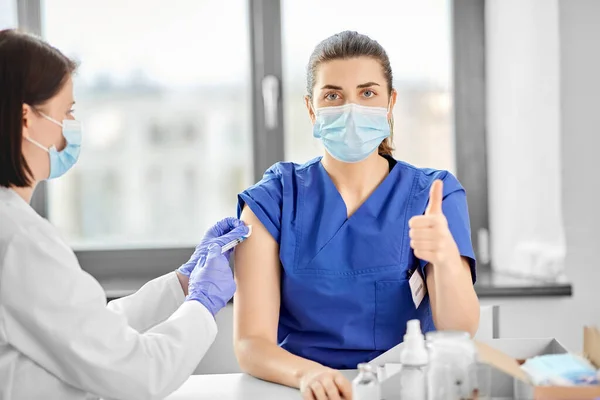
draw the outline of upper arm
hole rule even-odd
[[[279,256],[279,245],[252,210],[247,206],[241,211],[241,220],[253,227],[251,236],[237,247],[235,251],[235,278],[237,285],[237,291],[234,298],[234,338],[236,342],[242,339],[252,337],[259,337],[276,343],[280,304],[280,282],[281,272]]]

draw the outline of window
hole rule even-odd
[[[366,8],[363,0],[340,0],[323,2],[318,0],[297,1],[287,0],[282,2],[282,37],[283,45],[285,124],[285,144],[286,158],[298,162],[304,162],[322,153],[320,143],[312,137],[312,128],[303,100],[306,93],[306,67],[313,49],[322,40],[340,31],[355,30],[365,34],[378,41],[389,55],[394,77],[393,85],[399,93],[394,113],[394,139],[396,150],[396,157],[416,165],[445,169],[455,172],[451,82],[451,11],[449,0],[429,0],[423,1],[401,0],[373,0]]]
[[[59,182],[50,182],[48,186],[49,219],[67,235],[70,242],[76,249],[105,249],[129,247],[189,247],[196,244],[204,231],[216,219],[230,215],[235,211],[237,193],[253,182],[244,170],[251,170],[250,65],[247,6],[244,0],[222,3],[210,1],[183,0],[167,3],[157,0],[130,0],[126,7],[118,0],[89,3],[73,0],[54,0],[42,2],[43,37],[68,55],[82,61],[76,79],[76,116],[85,123],[85,144],[79,164]],[[234,151],[238,157],[229,158],[230,151]],[[212,189],[199,191],[199,187]],[[236,173],[242,176],[231,179]]]
[[[37,190],[32,205],[63,231],[77,252],[81,265],[108,287],[113,283],[122,295],[128,287],[173,269],[187,258],[207,227],[223,216],[235,214],[236,194],[260,178],[266,168],[283,159],[303,162],[322,152],[313,135],[303,101],[305,93],[305,68],[314,45],[326,37],[345,28],[360,31],[379,41],[390,55],[399,97],[395,112],[396,157],[415,164],[448,169],[456,173],[468,190],[475,243],[480,229],[487,229],[487,179],[485,169],[484,92],[480,84],[483,74],[483,3],[469,0],[372,0],[367,8],[360,0],[311,1],[275,0],[233,0],[225,3],[206,0],[130,0],[126,7],[118,0],[93,3],[70,0],[18,2],[19,27],[44,36],[50,43],[82,62],[76,80],[77,117],[84,122],[85,147],[76,169]]]
[[[0,0],[0,30],[11,28],[16,28],[18,23],[17,24],[17,19],[16,0]]]

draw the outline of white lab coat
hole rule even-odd
[[[13,191],[0,187],[0,400],[31,399],[78,399],[99,397],[113,399],[161,399],[178,388],[190,375],[214,340],[217,329],[214,319],[207,309],[196,301],[184,302],[184,294],[174,272],[149,282],[136,293],[107,305],[104,290],[93,277],[81,269],[74,254],[51,224],[36,214],[34,210]]]

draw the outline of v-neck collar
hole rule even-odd
[[[352,215],[348,216],[348,208],[342,196],[329,175],[322,163],[322,159],[318,160],[319,168],[324,177],[323,179],[330,188],[331,191],[337,195],[337,199],[344,208],[346,217],[344,223],[348,222],[350,220],[356,215],[360,213],[367,212],[371,215],[376,217],[379,213],[387,197],[385,194],[389,192],[391,186],[393,186],[400,169],[398,162],[383,180],[353,213]]]

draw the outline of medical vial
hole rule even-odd
[[[465,332],[450,331],[427,332],[427,345],[429,349],[428,394],[429,400],[472,400],[478,398],[477,359],[477,350],[469,334]]]
[[[420,320],[410,320],[407,324],[407,330],[404,339],[404,346],[400,356],[402,367],[400,374],[400,400],[427,400],[427,368],[429,356],[425,344],[425,340],[420,328]]]
[[[370,364],[362,363],[358,365],[359,374],[353,381],[353,400],[381,400],[381,392],[380,383],[373,368]]]

